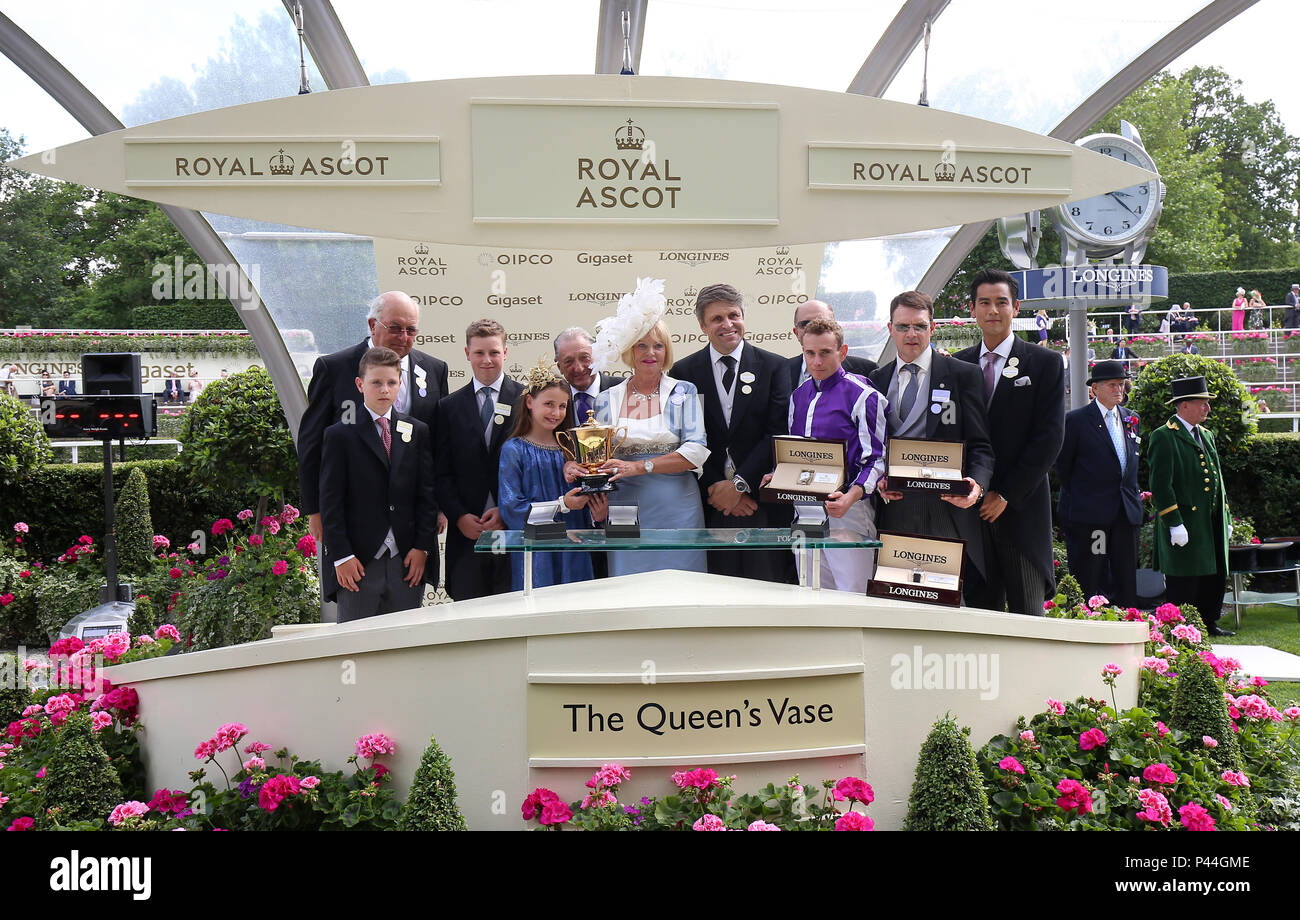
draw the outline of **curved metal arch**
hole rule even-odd
[[[330,0],[302,0],[304,16],[303,36],[308,49],[329,89],[336,89],[368,86],[369,82],[358,56]],[[295,0],[281,0],[292,22],[294,18]]]
[[[922,38],[925,23],[937,19],[949,5],[950,0],[907,0],[881,35],[846,90],[849,93],[878,97],[886,91]]]
[[[209,264],[234,266],[239,272],[239,289],[229,299],[250,332],[275,386],[295,441],[299,422],[306,407],[306,393],[286,346],[267,309],[237,260],[201,214],[192,210],[166,205],[159,206],[202,260]],[[39,85],[93,136],[121,129],[125,126],[78,80],[63,65],[4,14],[0,12],[0,51]],[[251,292],[247,298],[239,296],[240,292]]]
[[[1071,141],[1125,99],[1146,81],[1195,44],[1255,4],[1259,0],[1213,0],[1159,40],[1108,81],[1061,121],[1047,136]],[[918,283],[918,289],[935,297],[974,247],[995,222],[988,221],[961,226]]]

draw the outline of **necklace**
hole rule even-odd
[[[557,442],[553,441],[549,443],[542,443],[529,436],[524,436],[523,440],[539,448],[558,451],[560,448]]]
[[[628,402],[629,407],[636,406],[643,402],[648,402],[658,396],[659,383],[658,379],[652,389],[651,393],[645,394],[640,393],[635,387],[633,380],[629,378],[628,383],[628,387],[631,392]]]

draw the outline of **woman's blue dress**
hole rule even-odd
[[[596,402],[596,418],[602,424],[628,427],[628,439],[615,454],[619,459],[639,460],[685,449],[684,453],[697,453],[699,468],[707,454],[703,414],[697,390],[690,382],[673,380],[664,374],[660,390],[663,413],[650,419],[634,420],[619,417],[627,395],[627,381],[599,393]],[[641,529],[702,529],[706,527],[696,471],[669,474],[657,473],[640,475],[616,481],[617,490],[608,495],[610,505],[637,504]],[[705,551],[701,550],[674,551],[628,551],[608,553],[610,576],[665,570],[707,572]]]
[[[523,530],[532,502],[554,501],[575,487],[566,483],[563,476],[564,458],[559,448],[543,448],[521,438],[510,438],[502,447],[500,458],[498,503],[502,517],[508,530]],[[591,556],[585,552],[534,552],[533,557],[533,586],[541,587],[593,579]],[[571,530],[590,529],[588,512],[584,510],[562,512],[560,516]],[[512,590],[523,590],[523,553],[511,553]]]

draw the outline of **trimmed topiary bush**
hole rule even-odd
[[[153,525],[150,510],[147,478],[142,470],[138,467],[131,470],[124,485],[118,493],[114,513],[119,570],[125,572],[144,572],[151,566],[153,557]]]
[[[128,621],[128,631],[134,638],[144,634],[152,635],[157,627],[155,608],[151,597],[147,595],[137,595],[133,610]]]
[[[1204,426],[1213,432],[1217,449],[1222,459],[1244,449],[1257,428],[1253,413],[1243,412],[1247,405],[1255,405],[1257,401],[1227,365],[1202,355],[1175,354],[1160,358],[1147,364],[1138,375],[1126,407],[1138,414],[1144,435],[1165,424],[1174,413],[1174,407],[1165,404],[1171,396],[1171,382],[1176,379],[1194,376],[1205,376],[1210,393],[1216,397],[1211,402],[1211,412]],[[1145,450],[1142,457],[1145,466]]]
[[[969,729],[958,725],[948,714],[935,723],[921,749],[904,829],[911,831],[934,831],[993,830],[988,802],[972,748],[968,739]]]
[[[122,783],[107,754],[96,736],[89,716],[79,711],[70,714],[65,725],[60,729],[49,761],[42,791],[43,810],[58,809],[49,819],[63,826],[76,821],[106,821],[115,806],[123,801]]]
[[[1085,603],[1086,599],[1083,595],[1082,588],[1073,576],[1068,574],[1058,579],[1057,593],[1065,598],[1063,606],[1067,609],[1071,609],[1077,605]]]
[[[402,831],[467,831],[467,825],[458,808],[454,774],[450,759],[440,748],[435,738],[431,738],[413,779],[408,799],[398,826]]]
[[[0,486],[6,487],[6,491],[28,477],[51,458],[51,450],[44,429],[27,404],[7,394],[0,394]]]
[[[1236,770],[1240,769],[1240,751],[1232,728],[1223,694],[1223,683],[1217,679],[1211,667],[1195,655],[1184,653],[1178,663],[1179,675],[1171,716],[1171,726],[1184,732],[1191,738],[1199,740],[1204,736],[1212,737],[1220,743],[1210,751],[1211,758],[1223,767]]]

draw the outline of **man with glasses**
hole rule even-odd
[[[964,472],[972,490],[965,496],[906,493],[889,490],[886,476],[880,479],[877,487],[886,502],[878,521],[879,530],[965,540],[967,582],[971,582],[971,572],[983,574],[985,563],[979,518],[974,508],[991,479],[994,463],[979,369],[930,348],[934,326],[932,298],[919,291],[910,291],[898,295],[890,303],[890,333],[898,358],[874,371],[869,381],[888,398],[887,418],[889,437],[918,438],[965,443]]]
[[[793,334],[800,347],[800,353],[786,361],[789,377],[789,390],[792,392],[809,379],[801,344],[804,330],[813,319],[836,321],[832,308],[821,300],[807,300],[795,308]],[[876,363],[868,359],[856,356],[846,355],[841,364],[845,372],[867,377],[877,368]]]
[[[325,428],[348,417],[354,421],[368,418],[356,381],[361,358],[371,346],[389,348],[401,358],[401,382],[394,408],[423,422],[434,431],[434,415],[439,399],[448,394],[448,368],[445,362],[413,348],[419,331],[419,307],[406,293],[391,291],[379,295],[370,303],[367,316],[370,336],[356,345],[316,359],[308,392],[309,405],[300,423],[298,445],[301,512],[309,516],[310,533],[320,542],[322,537],[319,495],[322,442]],[[425,565],[434,567],[428,583],[436,585],[438,560],[435,552]],[[445,521],[440,512],[438,524],[439,534],[445,529]]]

